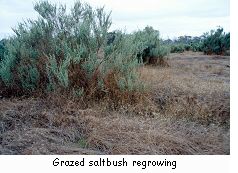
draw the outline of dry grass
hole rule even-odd
[[[230,154],[229,113],[229,66],[229,57],[215,57],[188,53],[186,54],[172,54],[169,63],[170,67],[152,67],[148,66],[141,69],[141,76],[147,85],[152,95],[147,101],[134,105],[125,105],[119,109],[110,109],[107,105],[107,101],[88,105],[83,102],[76,102],[58,97],[52,96],[47,99],[34,98],[0,99],[0,153],[3,154]]]
[[[0,138],[1,146],[0,150],[2,154],[229,154],[229,132],[215,125],[207,127],[185,119],[175,120],[157,115],[150,117],[135,116],[131,114],[126,114],[115,112],[105,112],[98,109],[79,109],[75,103],[69,102],[60,108],[49,104],[42,100],[27,100],[22,101],[16,100],[6,101],[2,101],[1,112],[1,136]]]
[[[188,53],[186,54],[172,54],[170,58],[170,68],[150,68],[146,67],[142,69],[142,78],[149,86],[155,102],[156,102],[160,112],[166,116],[178,117],[179,118],[183,117],[198,121],[206,125],[213,123],[227,126],[229,129],[230,105],[230,96],[229,92],[230,88],[229,79],[229,57],[215,56],[216,57],[203,55],[196,53]],[[217,69],[219,69],[219,73],[217,73]]]

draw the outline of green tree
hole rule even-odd
[[[211,30],[210,33],[206,33],[203,35],[204,39],[202,45],[202,50],[203,50],[205,54],[216,54],[220,55],[222,54],[226,54],[226,52],[230,50],[230,33],[225,33],[223,29],[224,28],[218,27],[217,30]]]

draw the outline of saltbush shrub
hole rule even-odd
[[[4,54],[6,50],[5,45],[6,47],[7,40],[6,39],[2,39],[1,41],[0,39],[0,61],[2,61],[4,56]]]
[[[185,51],[185,46],[182,44],[172,44],[170,50],[171,53],[181,53]]]
[[[156,64],[161,64],[157,62],[160,62],[165,61],[165,56],[168,55],[169,51],[168,47],[165,46],[161,44],[161,41],[159,37],[159,31],[153,29],[153,27],[148,26],[144,28],[144,30],[133,33],[135,43],[139,44],[140,50],[140,51],[137,56],[143,63]]]
[[[4,86],[6,93],[13,93],[30,94],[34,92],[48,93],[54,91],[72,92],[76,95],[89,98],[99,98],[107,96],[118,101],[125,99],[129,101],[134,100],[135,93],[139,92],[143,90],[143,86],[138,79],[137,69],[140,64],[137,56],[140,51],[141,46],[141,42],[135,42],[135,37],[129,37],[122,33],[118,33],[113,40],[113,44],[108,44],[108,31],[111,25],[111,20],[110,13],[105,13],[104,8],[93,9],[90,5],[76,1],[70,12],[66,12],[66,5],[60,5],[52,4],[47,1],[42,1],[35,4],[34,8],[39,14],[38,20],[33,20],[29,19],[25,22],[21,23],[14,29],[15,35],[11,37],[5,47],[7,51],[4,53],[4,57],[0,63],[0,81]]]
[[[196,52],[201,51],[205,53],[206,54],[228,55],[229,55],[230,49],[230,33],[225,33],[223,29],[224,28],[219,27],[215,30],[211,30],[211,31],[206,33],[199,37],[183,36],[178,37],[177,39],[173,40],[168,39],[163,41],[165,43],[171,47],[171,53],[180,53],[185,51],[192,51]]]
[[[215,30],[211,30],[210,33],[206,33],[203,35],[204,39],[202,45],[202,49],[205,54],[213,54],[222,55],[226,55],[226,54],[230,49],[230,33],[225,33],[223,29],[224,28],[219,27],[215,32]]]

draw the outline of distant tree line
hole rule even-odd
[[[201,51],[205,54],[229,55],[230,49],[230,33],[225,33],[223,28],[219,27],[215,30],[212,30],[209,32],[204,33],[202,36],[198,37],[186,36],[181,36],[174,40],[169,39],[163,40],[163,44],[164,44],[170,47],[170,52],[173,53],[180,53],[186,51],[195,51],[193,52]]]

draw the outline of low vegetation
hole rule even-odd
[[[201,36],[200,37],[182,36],[175,40],[170,40],[170,39],[162,41],[166,44],[170,46],[170,52],[173,53],[181,53],[185,51],[204,52],[204,54],[208,54],[208,55],[212,54],[221,55],[229,55],[230,47],[230,33],[225,33],[221,27],[219,27],[215,30],[211,30],[210,33],[205,33]]]
[[[230,33],[224,33],[222,27],[198,37],[182,36],[175,40],[161,40],[159,31],[149,26],[130,34],[117,30],[109,32],[112,21],[110,13],[105,12],[104,8],[93,8],[88,4],[76,1],[73,7],[68,12],[65,5],[52,4],[47,1],[40,1],[34,5],[34,9],[38,12],[39,16],[37,20],[29,19],[17,26],[14,30],[15,34],[7,39],[1,40],[0,45],[0,154],[229,154],[230,104],[229,81],[229,61]]]
[[[65,97],[58,94],[45,98],[24,98],[0,99],[0,153],[3,154],[164,154],[230,154],[230,137],[229,124],[230,120],[229,89],[229,58],[225,57],[209,56],[198,53],[186,53],[182,54],[170,54],[170,67],[166,68],[160,68],[153,66],[146,66],[140,69],[142,81],[150,86],[151,98],[154,100],[147,106],[143,104],[133,105],[115,110],[107,109],[103,102],[86,107],[82,104]],[[147,107],[145,111],[141,111],[141,107]]]

